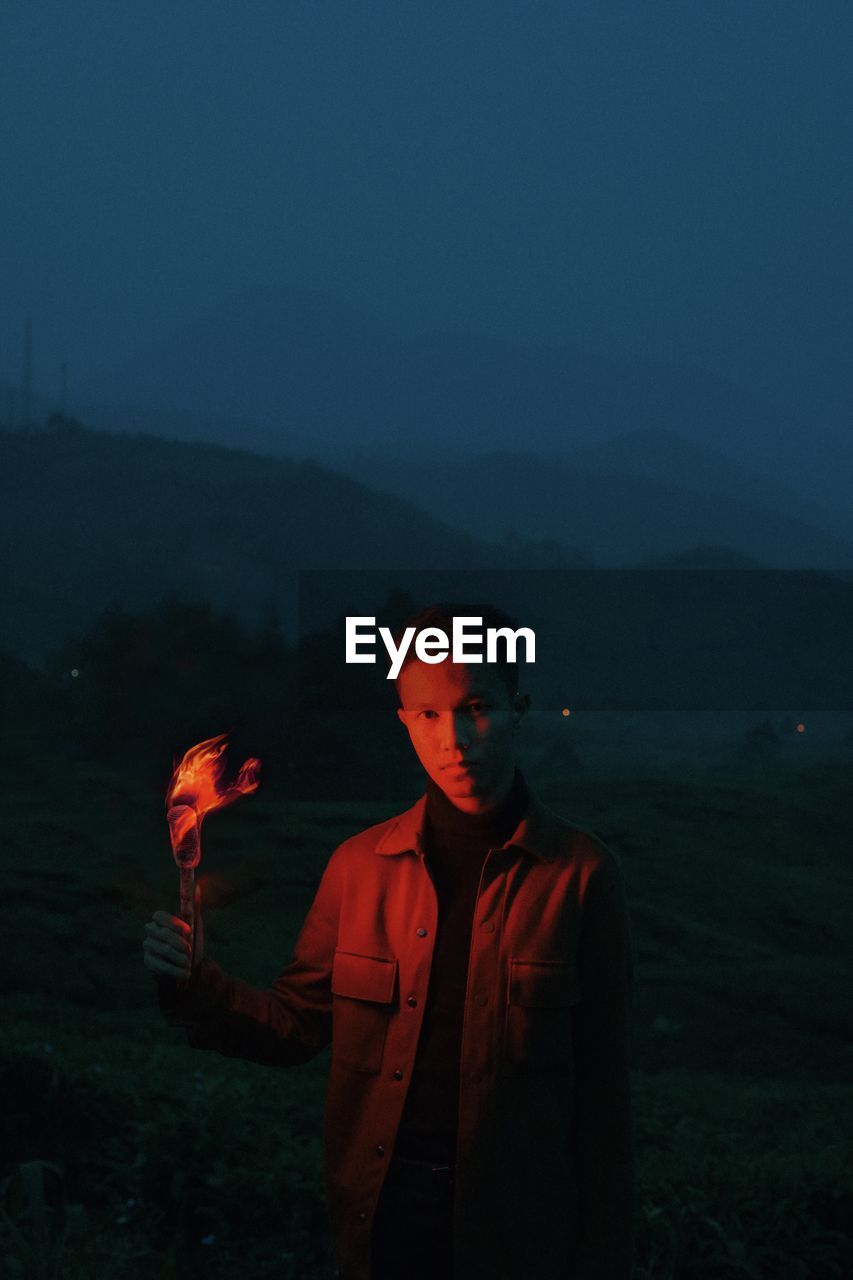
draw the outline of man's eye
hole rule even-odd
[[[430,719],[434,718],[437,714],[434,710],[430,709],[423,709],[418,714],[418,718]]]
[[[477,715],[484,713],[486,710],[486,704],[481,701],[475,701],[468,704],[468,709],[472,714]]]

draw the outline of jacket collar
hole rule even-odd
[[[528,808],[511,837],[501,848],[518,848],[545,862],[551,862],[555,860],[560,819],[538,799],[528,784],[529,801]],[[426,802],[427,797],[424,793],[414,805],[396,818],[376,843],[374,851],[385,856],[412,851],[422,855],[424,851],[423,837]]]

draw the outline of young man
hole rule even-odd
[[[269,991],[256,990],[197,953],[192,970],[181,921],[162,911],[146,926],[145,963],[159,978],[161,1009],[169,1022],[186,1026],[190,1045],[273,1065],[303,1063],[332,1041],[324,1133],[329,1214],[341,1280],[447,1280],[629,1280],[633,1251],[634,1155],[629,1076],[629,1018],[633,968],[631,939],[620,862],[594,835],[559,817],[539,801],[515,764],[515,745],[530,699],[518,690],[515,664],[422,663],[411,646],[397,680],[401,718],[427,776],[426,792],[410,809],[345,841],[332,854],[289,961]],[[451,631],[453,615],[482,616],[485,627],[512,625],[501,612],[472,606],[432,606],[405,624]]]

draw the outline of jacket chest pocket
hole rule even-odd
[[[575,961],[542,961],[511,958],[509,968],[504,1049],[506,1060],[511,1063],[527,1066],[569,1066],[573,1059],[572,1008],[581,1000],[580,982]]]
[[[337,950],[334,956],[331,983],[333,1010],[332,1060],[356,1071],[376,1073],[380,1070],[388,1024],[394,999],[398,959],[390,959]]]

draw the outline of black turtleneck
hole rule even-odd
[[[459,1076],[463,1019],[473,918],[481,872],[488,851],[504,844],[515,831],[528,806],[528,794],[521,772],[516,768],[512,789],[499,805],[483,814],[469,814],[457,809],[432,780],[427,779],[424,830],[425,862],[434,882],[438,900],[438,922],[428,992],[418,1048],[395,1149],[401,1155],[447,1163],[455,1159],[458,1116]]]

